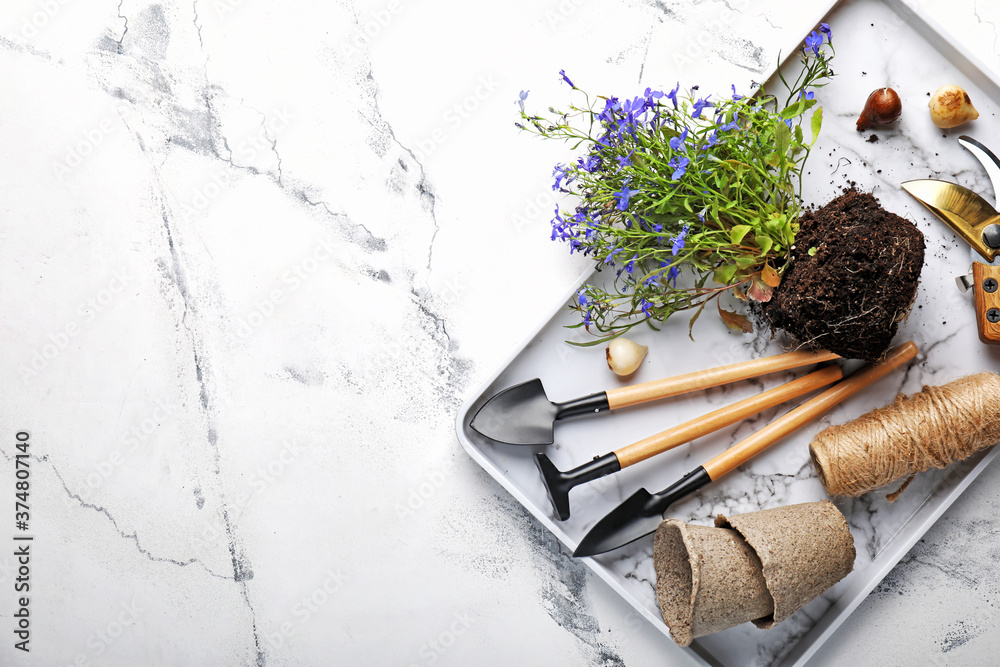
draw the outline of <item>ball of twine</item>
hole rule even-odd
[[[981,373],[964,377],[942,386],[926,386],[919,392],[908,397],[901,394],[888,406],[874,410],[846,424],[831,426],[818,434],[810,445],[811,459],[826,490],[832,496],[856,496],[931,468],[944,468],[953,462],[967,458],[977,451],[1000,443],[1000,374]],[[894,501],[905,485],[889,498]]]

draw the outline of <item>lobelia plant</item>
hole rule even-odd
[[[647,88],[642,96],[626,99],[598,96],[596,104],[560,70],[561,79],[584,98],[583,105],[571,104],[565,112],[549,107],[550,118],[525,112],[526,90],[520,94],[521,130],[571,142],[573,150],[583,147],[583,154],[570,163],[555,165],[553,190],[575,196],[578,203],[572,211],[556,206],[551,238],[568,243],[571,253],[579,251],[616,272],[612,287],[584,286],[570,307],[579,311],[583,320],[572,327],[595,328],[602,336],[586,345],[601,344],[644,322],[655,329],[677,311],[695,309],[688,332],[709,302],[729,290],[740,298],[766,303],[780,283],[801,210],[801,178],[803,166],[822,126],[822,108],[816,107],[809,119],[811,136],[807,142],[801,123],[816,104],[813,88],[822,87],[833,74],[829,62],[834,54],[829,26],[822,24],[805,39],[798,78],[790,82],[777,73],[788,95],[782,104],[774,94],[739,95],[734,84],[726,98],[698,97],[698,86],[682,93],[679,82],[669,93]],[[753,330],[746,317],[724,309],[716,302],[726,326],[745,331]]]

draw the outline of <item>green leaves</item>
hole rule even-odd
[[[729,263],[714,270],[713,280],[717,283],[723,285],[728,285],[732,284],[734,278],[737,270],[740,268],[736,263]]]
[[[815,144],[819,136],[822,124],[822,107],[818,107],[812,116],[811,121],[812,140],[810,144],[810,148]]]
[[[707,303],[729,289],[754,300],[767,300],[781,279],[774,266],[782,266],[796,237],[803,165],[821,130],[822,114],[812,93],[831,75],[824,50],[814,58],[803,51],[801,70],[796,78],[778,75],[789,94],[783,106],[774,94],[718,95],[699,97],[698,89],[652,92],[640,97],[591,97],[575,86],[571,94],[585,99],[570,105],[566,113],[550,108],[551,119],[521,111],[521,129],[548,138],[561,139],[580,150],[556,167],[554,189],[570,196],[552,220],[553,238],[568,243],[572,251],[586,253],[598,262],[608,280],[603,287],[587,286],[586,297],[570,304],[583,316],[579,326],[602,333],[604,341],[644,322],[653,328],[679,310],[692,310],[692,325]],[[720,315],[729,327],[744,331],[750,325],[744,317],[720,308]],[[808,121],[812,133],[807,144],[803,125]]]
[[[761,257],[765,257],[775,243],[770,236],[757,234],[754,238],[761,249],[759,255]]]
[[[778,121],[775,126],[775,149],[778,154],[784,158],[791,144],[792,137],[792,133],[790,129],[783,121]]]
[[[735,225],[730,231],[730,242],[735,246],[739,245],[747,234],[751,231],[752,227],[749,225]]]

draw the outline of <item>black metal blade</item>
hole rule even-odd
[[[711,478],[703,467],[699,466],[668,488],[654,495],[644,489],[640,489],[620,505],[599,521],[586,535],[572,554],[577,557],[592,556],[618,548],[655,532],[662,520],[663,512],[674,502],[711,482]]]
[[[658,509],[655,497],[643,488],[639,490],[595,524],[572,553],[576,557],[592,556],[618,548],[654,532],[662,521],[662,509]]]
[[[541,445],[552,444],[554,440],[553,426],[559,407],[547,398],[541,380],[537,378],[508,388],[495,395],[482,406],[469,425],[477,432],[486,437],[498,442],[515,445]]]
[[[514,445],[548,445],[554,442],[554,421],[604,412],[610,409],[606,392],[600,392],[562,403],[555,403],[549,400],[540,379],[536,378],[505,389],[492,397],[478,410],[470,425],[477,433],[497,442]]]

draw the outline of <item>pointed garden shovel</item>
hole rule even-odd
[[[544,453],[535,453],[535,459],[551,502],[559,519],[566,520],[570,517],[569,492],[575,486],[592,481],[674,448],[725,427],[734,424],[762,411],[816,390],[842,378],[842,368],[833,364],[810,374],[689,421],[595,459],[572,470],[560,471]]]
[[[822,350],[813,352],[799,351],[786,353],[613,389],[561,403],[548,400],[540,379],[535,379],[507,388],[491,398],[478,410],[471,423],[471,427],[480,434],[497,442],[514,445],[546,445],[554,442],[554,422],[578,415],[599,413],[723,385],[742,380],[840,358],[836,354]]]
[[[908,342],[890,351],[881,361],[865,367],[817,396],[800,405],[685,475],[671,486],[655,494],[641,488],[620,505],[596,523],[584,537],[574,551],[574,557],[591,556],[615,549],[653,533],[663,520],[663,514],[671,504],[716,480],[749,460],[786,436],[915,357],[919,350],[913,342]]]

